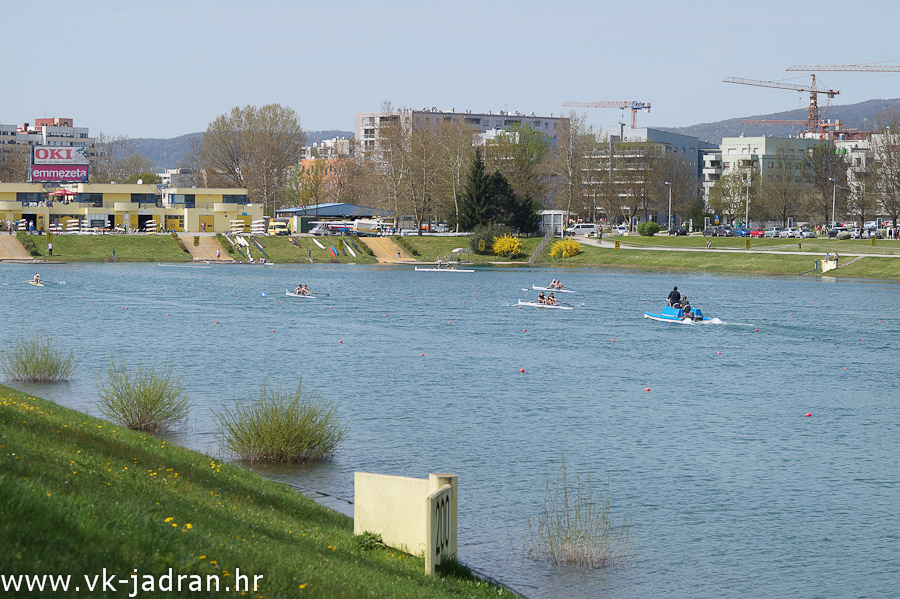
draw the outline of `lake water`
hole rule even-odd
[[[69,384],[28,387],[28,391],[95,415],[95,383],[111,352],[135,362],[167,359],[183,370],[195,403],[189,421],[175,438],[182,444],[219,456],[213,410],[253,391],[266,379],[292,388],[299,379],[337,404],[342,418],[352,418],[349,437],[333,461],[315,466],[263,469],[270,477],[352,498],[353,470],[424,477],[433,471],[459,474],[460,559],[532,597],[619,598],[897,597],[900,582],[900,385],[894,348],[900,340],[900,284],[806,278],[758,278],[585,269],[495,268],[469,274],[413,272],[411,267],[340,266],[212,266],[208,268],[119,264],[40,266],[47,288],[16,284],[1,289],[7,334],[42,326],[81,354],[77,379]],[[556,475],[564,451],[571,480],[589,473],[602,491],[608,484],[615,514],[634,521],[635,558],[627,567],[587,570],[550,567],[519,555],[525,519],[539,513],[547,479]],[[696,305],[726,324],[673,325],[642,318],[644,310],[658,310],[675,283]],[[562,294],[578,307],[572,311],[517,308],[515,300],[535,296],[521,290],[558,276],[579,294]],[[284,289],[302,283],[331,295],[315,301],[284,297]],[[34,266],[2,265],[0,275],[6,283],[31,278]]]

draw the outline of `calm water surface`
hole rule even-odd
[[[183,368],[196,405],[177,442],[219,456],[213,409],[257,390],[264,380],[322,391],[351,422],[350,435],[334,461],[309,468],[270,469],[267,475],[351,498],[353,470],[425,477],[430,472],[456,472],[460,481],[460,558],[532,597],[619,598],[897,597],[900,586],[900,380],[894,348],[900,339],[900,285],[881,282],[831,281],[808,278],[752,278],[598,270],[492,269],[471,273],[417,273],[407,268],[347,266],[252,266],[62,265],[40,267],[44,280],[60,283],[40,289],[18,283],[1,289],[7,333],[43,326],[80,352],[79,377],[69,384],[26,388],[33,393],[93,414],[96,380],[111,352],[135,362],[167,359]],[[636,559],[625,568],[592,570],[555,569],[519,555],[525,518],[539,513],[546,480],[556,474],[564,451],[571,479],[588,474],[609,488],[615,513],[633,518]],[[707,313],[726,324],[683,326],[644,320],[643,310],[659,308],[674,283]],[[580,307],[571,311],[518,308],[515,300],[535,296],[521,290],[558,276],[579,294],[563,297]],[[282,290],[301,282],[331,295],[315,301],[286,298]],[[6,283],[31,278],[32,266],[2,265],[0,275]]]

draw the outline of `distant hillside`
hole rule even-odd
[[[149,138],[138,138],[132,140],[138,153],[154,161],[159,169],[176,168],[190,149],[192,140],[202,141],[203,132],[198,132],[167,139]],[[325,130],[323,131],[306,131],[307,145],[338,137],[352,137],[354,132],[337,130]]]
[[[665,130],[697,137],[702,140],[719,143],[723,137],[733,137],[742,134],[749,136],[769,135],[782,136],[800,133],[806,129],[802,126],[742,124],[742,120],[807,120],[807,109],[798,109],[791,111],[737,118],[685,127],[659,127]],[[890,108],[900,111],[900,99],[878,99],[847,105],[832,105],[823,113],[826,120],[842,120],[844,128],[864,130],[872,129],[875,116],[879,111]],[[825,106],[820,103],[820,114]]]

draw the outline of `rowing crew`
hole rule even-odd
[[[449,269],[454,269],[456,268],[449,263],[444,264],[441,260],[437,260],[436,265],[438,269],[444,269],[451,270]]]
[[[546,298],[542,290],[539,294],[538,299],[539,303],[549,305],[557,305],[558,301],[552,292]]]
[[[33,278],[33,283],[36,284],[40,284],[41,282],[41,278],[39,274],[37,273],[36,272]]]
[[[546,288],[550,289],[557,290],[562,290],[563,286],[560,280],[558,279],[553,279]]]
[[[311,293],[305,285],[299,284],[295,290],[296,295],[308,296],[312,294]]]

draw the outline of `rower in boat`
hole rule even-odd
[[[33,283],[36,284],[40,284],[41,282],[41,278],[39,274],[37,273],[36,272],[33,278]]]
[[[303,285],[302,291],[302,295],[309,296],[311,295],[311,293],[306,285]]]
[[[549,296],[547,299],[546,303],[549,305],[555,305],[557,304],[557,300],[552,292]]]
[[[302,284],[298,284],[298,285],[294,291],[294,293],[298,294],[299,295],[303,295],[303,290],[304,288]]]
[[[543,291],[542,290],[539,294],[538,299],[539,303],[544,304],[548,303],[547,302],[547,298],[545,296]]]

